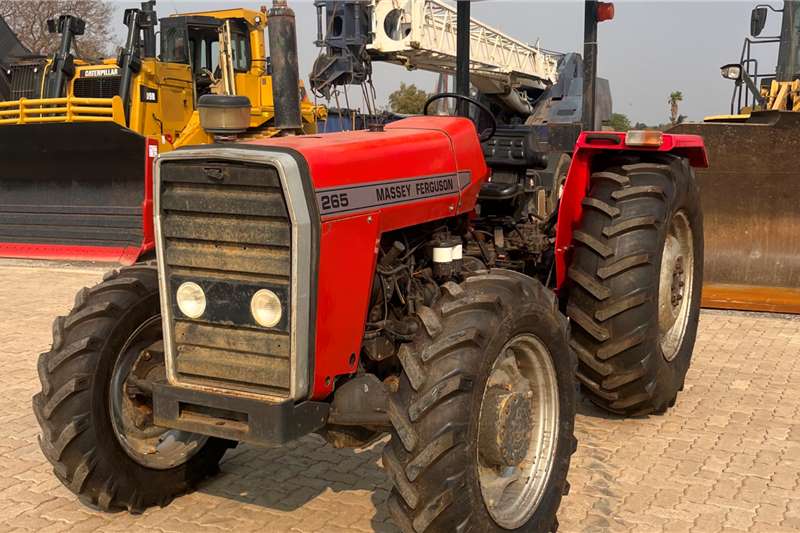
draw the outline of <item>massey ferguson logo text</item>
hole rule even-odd
[[[92,78],[96,77],[100,77],[119,76],[119,69],[115,67],[113,68],[100,69],[90,70],[85,70],[81,72],[81,77]]]
[[[451,176],[446,178],[437,179],[434,181],[418,182],[414,184],[406,184],[376,188],[376,200],[380,203],[391,200],[403,199],[417,197],[423,197],[444,192],[451,192],[456,189]]]
[[[470,172],[460,172],[460,173],[387,182],[322,190],[317,192],[317,197],[321,213],[325,215],[366,210],[378,207],[456,194],[470,183]]]

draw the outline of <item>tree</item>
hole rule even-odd
[[[634,126],[633,127],[634,130],[646,130],[651,128],[646,124],[642,122],[636,122]]]
[[[389,101],[392,111],[399,114],[421,114],[425,103],[429,96],[426,92],[417,88],[414,84],[408,85],[402,82],[399,89],[390,94]]]
[[[681,91],[674,91],[669,95],[668,103],[670,106],[671,113],[670,118],[671,122],[673,125],[678,123],[679,113],[679,103],[683,100],[683,96]]]
[[[631,123],[629,119],[626,115],[619,113],[612,113],[609,121],[608,122],[608,126],[614,131],[619,131],[623,132],[627,131],[631,129]]]
[[[60,41],[60,35],[48,33],[47,19],[57,19],[60,15],[69,14],[82,18],[86,23],[86,33],[75,40],[76,55],[83,58],[94,59],[102,57],[110,52],[109,45],[113,40],[113,31],[110,19],[115,12],[113,4],[106,0],[0,0],[0,14],[17,35],[19,39],[33,54],[50,55],[57,49]]]

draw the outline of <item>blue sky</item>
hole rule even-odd
[[[743,41],[749,30],[750,11],[757,2],[724,0],[698,1],[617,0],[615,21],[601,23],[599,39],[599,75],[610,79],[615,111],[628,115],[631,120],[655,124],[667,121],[669,113],[668,96],[673,90],[681,90],[685,96],[680,111],[692,120],[701,120],[704,115],[728,113],[733,86],[731,82],[720,77],[719,68],[722,64],[739,61]],[[577,0],[547,1],[529,1],[486,0],[473,4],[473,16],[523,41],[532,42],[539,40],[542,47],[565,52],[582,50],[583,2]],[[313,41],[316,33],[315,11],[311,0],[288,0],[297,13],[301,76],[306,79],[317,54]],[[380,105],[385,105],[388,95],[402,82],[413,83],[428,91],[434,90],[436,75],[409,71],[390,65],[376,65],[374,80]],[[248,7],[254,9],[265,3],[208,1],[159,0],[157,8],[161,17],[176,12],[216,9],[222,7]],[[767,47],[762,54],[764,68],[774,68],[777,49]],[[771,12],[765,35],[779,28],[779,16]],[[139,5],[133,2],[118,2],[120,22],[123,8]],[[119,34],[125,33],[119,21]],[[782,2],[771,2],[778,8]]]

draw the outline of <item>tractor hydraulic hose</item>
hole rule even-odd
[[[296,131],[300,130],[302,126],[300,94],[299,89],[299,70],[295,15],[293,10],[287,5],[286,0],[275,0],[272,7],[268,13],[268,22],[269,45],[272,70],[272,81],[275,119],[274,127],[284,132]]]

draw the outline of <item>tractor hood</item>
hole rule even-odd
[[[361,213],[381,215],[381,229],[385,231],[409,225],[417,217],[420,223],[470,211],[474,206],[480,186],[489,175],[473,123],[467,119],[447,117],[414,117],[395,122],[378,131],[361,131],[260,140],[249,144],[287,149],[298,152],[307,163],[323,220],[343,217]],[[412,212],[407,208],[412,205],[416,206]]]

